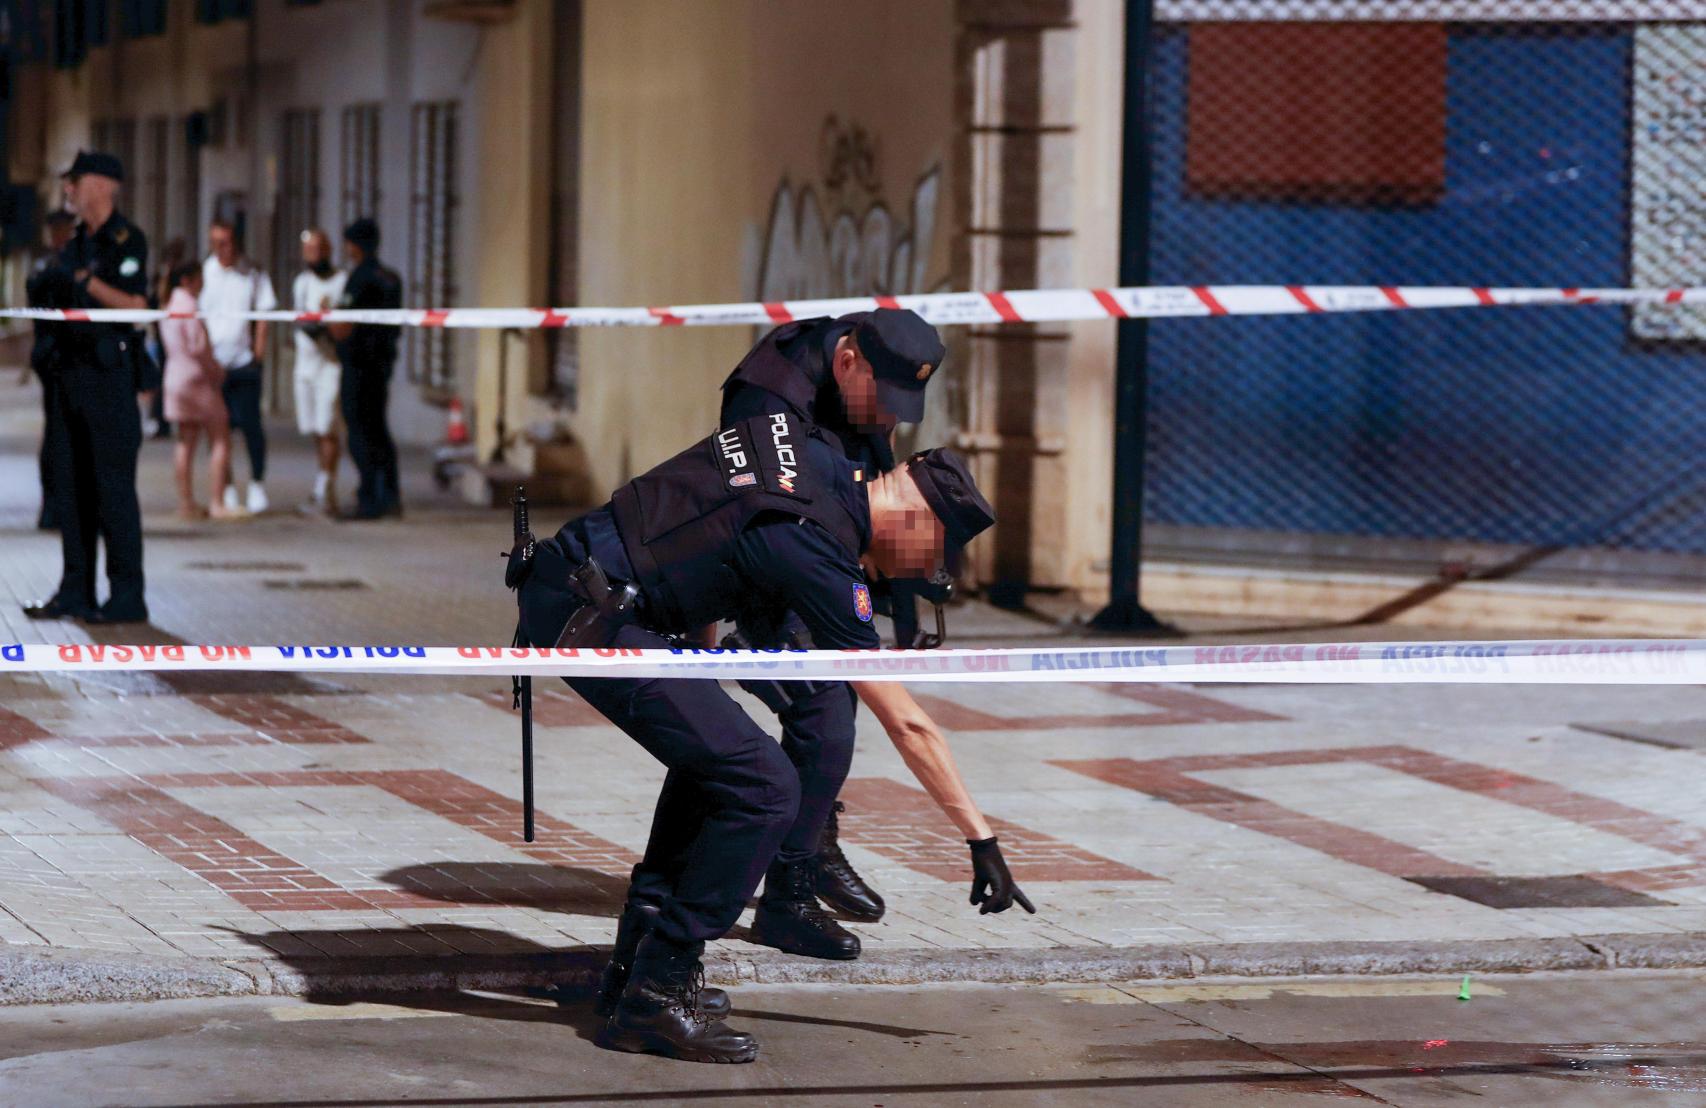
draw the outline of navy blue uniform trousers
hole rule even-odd
[[[62,534],[63,574],[56,596],[63,603],[88,609],[96,608],[97,543],[105,540],[111,611],[127,615],[141,612],[144,605],[142,525],[136,487],[137,462],[142,436],[133,375],[128,371],[109,370],[67,359],[53,376],[54,397],[50,408],[56,425],[49,430],[48,474],[55,498],[53,514]]]
[[[800,802],[800,775],[781,748],[714,680],[593,678],[565,678],[566,684],[667,768],[643,860],[634,868],[628,900],[660,906],[657,933],[678,944],[712,940],[723,936],[737,920],[794,821]],[[633,625],[621,629],[610,646],[633,648],[668,648],[671,644],[661,636]]]

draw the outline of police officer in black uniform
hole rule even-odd
[[[136,468],[141,439],[141,419],[137,401],[141,379],[140,334],[132,324],[76,323],[63,327],[56,342],[63,342],[63,358],[56,371],[53,405],[61,436],[50,456],[56,518],[62,534],[63,574],[53,598],[24,608],[32,619],[78,618],[95,623],[146,622],[141,520],[136,490]],[[146,309],[147,251],[146,236],[116,209],[116,194],[124,176],[121,162],[110,154],[81,151],[65,174],[67,200],[80,222],[59,257],[70,274],[73,308]],[[97,606],[95,576],[97,538],[105,538],[110,596],[105,604]]]
[[[871,599],[862,562],[889,576],[927,576],[956,548],[992,523],[992,513],[957,455],[945,450],[918,455],[905,466],[869,482],[832,436],[786,412],[737,421],[617,490],[608,504],[567,524],[551,540],[518,542],[505,579],[522,592],[518,641],[535,646],[657,648],[728,617],[763,625],[797,614],[819,648],[876,648]],[[635,868],[598,1004],[609,1019],[598,1041],[606,1047],[700,1061],[743,1062],[756,1058],[756,1041],[719,1021],[730,1009],[725,993],[704,989],[700,953],[733,925],[795,819],[801,793],[799,773],[776,743],[711,679],[566,678],[572,688],[668,768],[644,857]],[[1017,901],[1034,912],[1008,872],[993,835],[960,779],[941,733],[898,683],[868,683],[855,686],[928,790],[966,835],[973,862],[973,902],[998,913]]]
[[[52,454],[57,449],[63,430],[56,412],[53,379],[60,361],[63,344],[60,335],[66,324],[37,320],[33,326],[33,339],[29,363],[41,386],[43,405],[43,438],[39,456],[42,503],[37,523],[40,530],[56,530],[58,526],[52,482]],[[60,254],[75,229],[75,215],[60,207],[47,215],[45,222],[50,251],[35,261],[26,280],[27,305],[32,308],[69,308],[73,306],[74,288],[71,274],[62,264]]]
[[[923,415],[925,387],[942,362],[946,350],[936,330],[911,310],[886,308],[834,318],[818,317],[785,324],[767,333],[735,369],[723,386],[721,423],[784,412],[832,431],[850,460],[872,477],[895,469],[891,435],[897,422],[919,423]],[[741,686],[776,712],[783,726],[783,748],[801,775],[801,810],[768,874],[752,930],[753,940],[793,953],[829,959],[851,959],[860,954],[860,940],[818,907],[818,899],[852,919],[870,922],[883,917],[884,899],[857,874],[838,844],[838,790],[851,762],[855,741],[855,698],[847,685],[830,682],[743,682]],[[918,628],[911,582],[896,581],[886,591],[899,645],[914,646]],[[740,639],[753,646],[810,645],[799,618],[789,618],[777,627],[739,626]]]
[[[349,452],[359,476],[356,507],[340,518],[347,520],[374,520],[402,514],[397,450],[388,425],[389,386],[398,353],[399,327],[391,325],[332,323],[327,329],[335,341],[341,365],[340,407],[347,428]],[[378,261],[379,229],[374,220],[363,217],[352,222],[344,232],[345,252],[355,264],[347,278],[339,309],[394,309],[402,307],[402,281],[398,274]]]

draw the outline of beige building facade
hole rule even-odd
[[[144,176],[133,197],[178,235],[241,198],[248,223],[281,251],[306,214],[335,227],[353,190],[366,188],[387,235],[382,254],[410,280],[412,305],[642,305],[1115,283],[1123,6],[1116,0],[650,0],[518,1],[336,0],[305,6],[258,0],[254,18],[200,26],[176,3],[166,35],[99,48],[76,70],[32,66],[15,104],[11,177],[51,189],[53,172],[113,118],[173,122],[162,172],[149,173],[147,143],[136,139]],[[756,336],[751,328],[657,328],[455,335],[422,352],[393,403],[406,436],[421,442],[440,432],[444,400],[459,395],[472,411],[481,460],[503,455],[499,474],[574,465],[595,498],[713,428],[720,384]],[[980,584],[1070,590],[1093,600],[1105,590],[1112,430],[1113,325],[1096,324],[949,329],[950,357],[922,428],[902,430],[916,446],[950,443],[971,453],[1002,518],[974,568]],[[226,145],[174,152],[185,118],[218,111]],[[359,139],[376,122],[371,163]]]

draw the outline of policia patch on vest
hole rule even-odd
[[[725,427],[713,437],[712,445],[728,487],[732,489],[760,489],[804,500],[809,498],[801,472],[802,430],[797,421],[784,412],[748,420]]]

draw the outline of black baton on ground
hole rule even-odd
[[[512,678],[512,688],[515,706],[519,707],[521,714],[522,792],[524,841],[533,842],[535,838],[534,821],[532,683],[530,674]],[[519,486],[511,502],[513,510],[513,537],[516,548],[532,544],[524,488]],[[518,623],[517,638],[518,645],[520,640],[520,629]],[[521,593],[517,590],[519,608]]]

